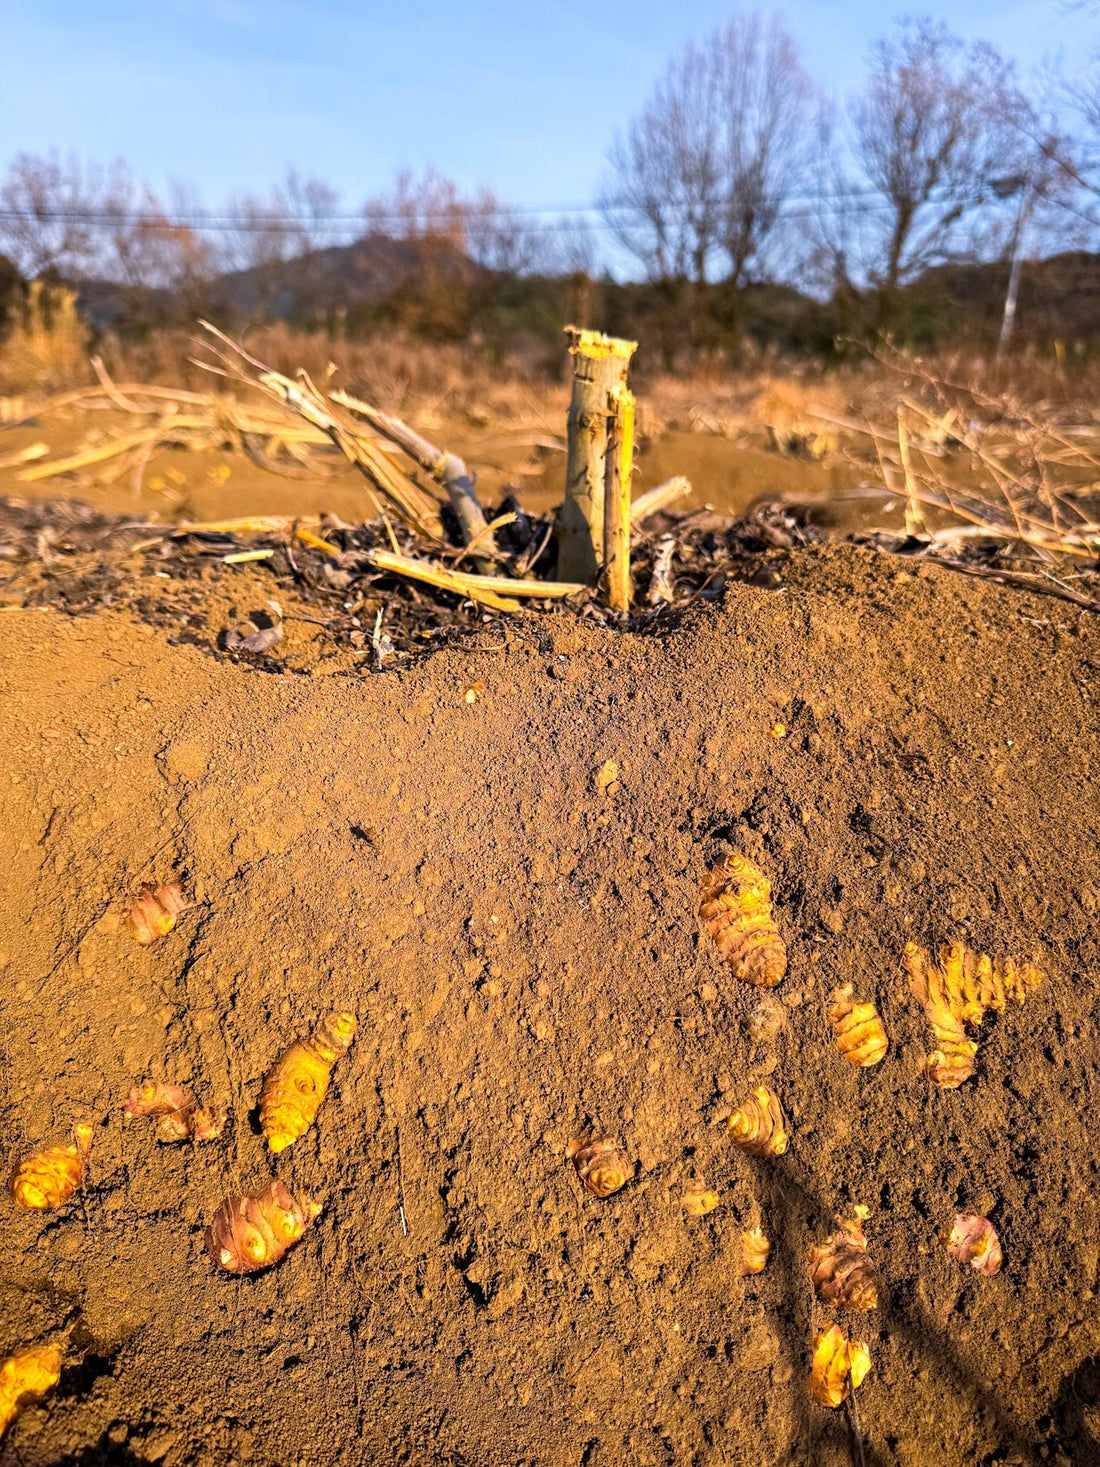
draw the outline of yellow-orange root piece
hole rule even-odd
[[[689,1187],[684,1193],[681,1200],[681,1204],[685,1212],[692,1216],[704,1216],[714,1210],[719,1204],[719,1196],[717,1192],[697,1187]]]
[[[163,885],[155,887],[150,884],[144,885],[133,903],[126,922],[126,927],[130,934],[139,944],[148,945],[168,933],[174,928],[178,914],[187,909],[190,904],[185,898],[180,880],[174,879]]]
[[[771,1252],[771,1245],[761,1228],[758,1227],[741,1232],[742,1262],[740,1273],[743,1278],[760,1273],[764,1270]]]
[[[787,962],[786,949],[772,916],[769,882],[760,869],[744,855],[730,854],[721,865],[705,875],[699,913],[702,923],[737,978],[759,987],[772,988],[784,977]]]
[[[279,1153],[303,1135],[313,1122],[330,1083],[331,1073],[338,1058],[348,1050],[355,1036],[358,1021],[351,1013],[329,1013],[310,1037],[297,1041],[281,1055],[263,1081],[259,1103],[259,1114],[262,1129],[272,1152]]]
[[[196,1105],[189,1092],[182,1086],[150,1081],[146,1081],[132,1087],[123,1112],[130,1117],[156,1117],[158,1121],[155,1133],[159,1142],[168,1144],[191,1140],[197,1143],[217,1139],[224,1129],[224,1115],[214,1110]]]
[[[986,1276],[992,1276],[999,1272],[1003,1261],[1003,1255],[997,1232],[987,1218],[978,1215],[956,1215],[951,1231],[944,1240],[949,1254],[961,1263],[968,1264],[976,1271]]]
[[[855,1067],[869,1067],[879,1063],[885,1055],[888,1047],[888,1039],[881,1019],[873,1003],[855,1003],[853,985],[847,984],[839,987],[832,993],[828,1016],[836,1034],[837,1046],[844,1057]]]
[[[274,1179],[258,1193],[230,1195],[219,1206],[206,1230],[205,1239],[207,1251],[220,1268],[233,1273],[255,1272],[278,1263],[297,1242],[321,1211],[321,1206],[305,1196],[295,1199],[281,1181]]]
[[[758,1086],[728,1119],[728,1127],[735,1144],[748,1154],[763,1157],[778,1157],[786,1151],[789,1140],[787,1121],[778,1098],[768,1086]]]
[[[619,1190],[632,1175],[632,1169],[621,1155],[611,1137],[587,1131],[572,1139],[566,1149],[566,1158],[572,1161],[583,1189],[596,1198],[604,1198]]]
[[[73,1130],[73,1143],[53,1147],[26,1157],[17,1163],[10,1180],[10,1191],[16,1203],[25,1208],[44,1211],[58,1209],[67,1203],[83,1182],[93,1133],[91,1125],[79,1124]]]
[[[877,1308],[879,1295],[878,1273],[868,1251],[862,1225],[867,1215],[866,1207],[857,1207],[853,1218],[839,1220],[837,1231],[822,1244],[810,1247],[808,1273],[818,1301],[842,1311],[852,1313],[865,1312]]]
[[[956,1088],[973,1074],[978,1043],[967,1034],[967,1026],[978,1027],[987,1009],[1002,1011],[1008,1002],[1022,1003],[1043,981],[1043,971],[1031,960],[1018,963],[1010,958],[994,961],[961,943],[950,944],[941,951],[938,965],[926,950],[909,941],[901,959],[909,980],[911,992],[923,1004],[938,1047],[927,1059],[926,1069],[933,1082],[942,1088]]]
[[[23,1407],[40,1399],[58,1383],[63,1352],[54,1344],[22,1347],[0,1362],[0,1436],[2,1436]]]
[[[833,1408],[839,1407],[862,1382],[870,1369],[870,1355],[864,1342],[849,1341],[837,1325],[832,1325],[818,1335],[814,1343],[812,1369],[808,1389],[811,1399],[823,1406]]]

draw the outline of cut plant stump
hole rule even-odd
[[[637,343],[570,326],[565,328],[573,361],[572,394],[568,417],[568,440],[565,498],[557,518],[555,531],[558,547],[558,577],[565,580],[594,585],[600,565],[605,561],[604,530],[605,480],[609,406],[615,389],[625,388],[628,367]]]
[[[606,601],[613,610],[629,612],[632,589],[630,563],[631,505],[635,398],[628,388],[619,385],[610,395],[607,446],[605,460],[604,553],[606,565]]]

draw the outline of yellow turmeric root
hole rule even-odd
[[[260,1123],[271,1151],[278,1154],[303,1135],[313,1122],[329,1085],[332,1070],[337,1060],[351,1046],[357,1027],[356,1017],[349,1013],[331,1013],[325,1017],[311,1036],[297,1041],[281,1055],[263,1081],[259,1104]]]
[[[867,1212],[866,1207],[856,1207],[854,1217],[839,1220],[837,1231],[821,1244],[810,1247],[808,1272],[816,1296],[821,1302],[844,1312],[863,1312],[877,1308],[879,1283],[877,1271],[868,1251],[863,1225]]]
[[[808,1388],[811,1398],[820,1405],[832,1408],[840,1406],[861,1383],[870,1369],[870,1357],[865,1343],[848,1340],[838,1326],[833,1325],[817,1336],[814,1344],[812,1370]]]
[[[234,1195],[226,1198],[216,1211],[206,1231],[205,1240],[207,1251],[217,1264],[228,1272],[247,1273],[258,1271],[278,1263],[292,1246],[297,1243],[321,1210],[320,1205],[305,1197],[295,1199],[280,1181],[275,1179],[259,1193]]]
[[[619,1190],[632,1175],[632,1169],[619,1152],[613,1138],[587,1130],[571,1140],[566,1149],[566,1157],[572,1161],[583,1188],[591,1195],[602,1199]]]
[[[39,1399],[55,1386],[59,1380],[62,1353],[59,1347],[52,1345],[40,1345],[20,1348],[0,1363],[0,1437],[5,1432],[22,1407]]]
[[[93,1132],[91,1126],[83,1124],[74,1127],[72,1144],[56,1146],[22,1159],[15,1167],[10,1182],[11,1193],[17,1205],[34,1210],[54,1210],[66,1204],[83,1182]]]
[[[882,1021],[873,1003],[855,1003],[853,985],[847,984],[836,989],[832,995],[828,1015],[837,1037],[837,1048],[853,1066],[868,1067],[879,1063],[887,1051],[888,1041]]]
[[[778,1098],[770,1088],[762,1085],[756,1088],[729,1118],[727,1124],[734,1143],[748,1154],[763,1157],[778,1157],[786,1151],[789,1139],[786,1119]]]
[[[923,1004],[938,1046],[925,1063],[927,1071],[934,1083],[942,1088],[956,1088],[974,1073],[977,1042],[968,1036],[967,1027],[978,1027],[987,1009],[1002,1011],[1008,1002],[1020,1003],[1040,985],[1045,974],[1034,962],[1027,960],[1019,964],[1011,958],[993,960],[958,942],[943,948],[937,965],[928,952],[909,941],[901,958],[914,996]]]
[[[155,887],[150,884],[144,885],[133,903],[126,921],[127,932],[140,944],[148,945],[173,930],[179,913],[186,910],[190,904],[185,898],[181,882],[175,878],[166,884]]]
[[[776,986],[785,974],[787,961],[785,945],[772,918],[769,882],[760,869],[745,856],[731,854],[705,877],[699,913],[703,925],[738,978],[755,986],[769,988]]]
[[[169,1144],[187,1140],[202,1142],[218,1139],[224,1127],[224,1115],[212,1109],[198,1106],[184,1087],[164,1082],[146,1081],[133,1085],[123,1111],[129,1117],[157,1117],[156,1137],[159,1142]]]
[[[742,1263],[739,1276],[748,1277],[759,1273],[764,1270],[771,1252],[771,1243],[759,1226],[741,1232]]]

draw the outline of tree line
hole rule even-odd
[[[797,326],[805,336],[904,328],[917,283],[936,265],[999,261],[1093,245],[1100,213],[1100,68],[1088,66],[1077,79],[1048,75],[1027,84],[989,42],[965,43],[931,19],[905,21],[871,48],[862,84],[840,103],[828,99],[804,65],[795,40],[779,19],[747,14],[673,56],[640,110],[610,144],[599,194],[582,217],[562,218],[510,207],[487,189],[470,196],[437,172],[401,173],[387,192],[349,209],[326,181],[292,172],[264,194],[239,193],[213,211],[187,186],[160,196],[120,162],[105,168],[58,156],[17,155],[0,182],[0,297],[12,307],[25,280],[109,282],[116,330],[138,332],[203,312],[330,325],[337,310],[345,330],[394,323],[435,336],[499,329],[555,330],[564,313],[599,315],[607,327],[654,331],[668,350],[718,347]],[[372,241],[384,290],[349,303],[333,296],[331,245]],[[224,280],[234,274],[248,286],[228,292]]]

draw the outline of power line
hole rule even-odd
[[[235,217],[226,213],[191,212],[156,213],[85,209],[38,209],[0,208],[0,224],[17,224],[26,227],[73,224],[92,229],[144,228],[165,230],[182,227],[208,233],[311,235],[348,227],[393,238],[407,237],[400,231],[431,233],[456,228],[475,234],[501,228],[522,218],[536,221],[524,226],[528,232],[567,233],[608,230],[635,220],[643,224],[655,217],[644,204],[610,203],[560,211],[547,207],[501,210],[489,215],[425,211],[412,215],[364,213],[305,216],[272,215]],[[782,218],[797,219],[834,211],[830,206],[842,205],[853,214],[892,213],[896,207],[882,191],[862,189],[801,194],[755,201],[761,207],[777,207]],[[981,191],[968,194],[944,192],[921,201],[927,207],[996,205],[1000,201]],[[663,203],[658,206],[663,222],[690,223],[691,206],[669,206]],[[719,214],[737,200],[713,200],[711,205]]]

